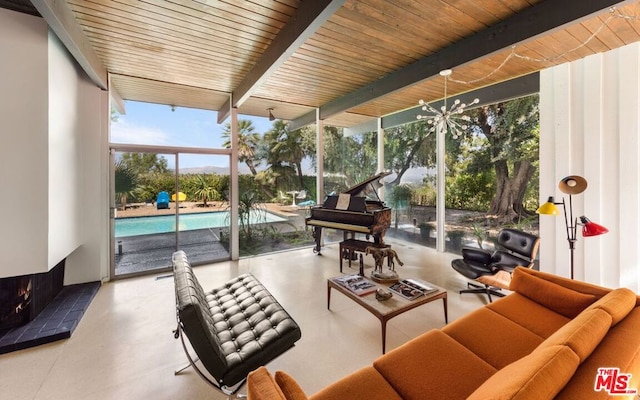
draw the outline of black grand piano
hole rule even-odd
[[[322,206],[311,207],[311,216],[305,219],[306,226],[312,226],[315,243],[314,252],[320,254],[321,248],[321,233],[323,227],[336,229],[345,231],[345,237],[347,232],[357,232],[372,235],[376,244],[384,244],[383,237],[391,222],[391,209],[385,206],[377,194],[377,189],[382,186],[381,179],[391,173],[382,172],[346,190],[338,195],[328,195]]]

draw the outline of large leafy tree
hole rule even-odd
[[[488,144],[483,153],[479,150],[478,160],[488,161],[495,171],[495,194],[488,213],[497,216],[500,222],[510,222],[529,213],[524,206],[524,197],[528,186],[537,169],[539,154],[539,120],[538,95],[516,99],[511,101],[482,107],[475,110],[474,120],[476,132],[480,132],[486,137]]]
[[[366,133],[361,135],[351,136],[345,136],[342,128],[329,127],[325,127],[324,132],[324,164],[325,172],[332,174],[344,176],[344,187],[336,188],[331,189],[341,190],[354,185],[375,174],[377,163],[377,136],[373,133]]]
[[[396,173],[396,178],[390,184],[395,186],[399,184],[403,176],[409,168],[422,167],[431,167],[435,165],[435,143],[436,135],[429,131],[430,126],[424,119],[416,122],[402,125],[388,129],[385,133],[385,164],[391,171]]]
[[[167,161],[167,159],[154,153],[121,153],[120,161],[124,166],[138,175],[143,175],[156,173],[157,174],[163,174],[169,171]]]

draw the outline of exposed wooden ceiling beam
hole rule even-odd
[[[438,75],[441,70],[458,67],[485,57],[537,36],[559,29],[564,26],[578,22],[614,6],[620,6],[634,2],[630,0],[621,1],[617,0],[547,0],[526,9],[521,12],[478,33],[461,40],[435,53],[425,57],[374,82],[320,107],[320,118],[324,119],[412,85]],[[317,112],[313,111],[291,121],[289,126],[292,131],[315,121]]]
[[[453,97],[463,103],[470,103],[475,99],[479,100],[475,108],[534,94],[539,92],[539,72],[535,72],[530,74],[461,94]],[[386,129],[414,122],[418,122],[417,115],[422,113],[422,106],[417,106],[412,108],[385,116],[381,118],[381,125],[382,129]],[[378,121],[376,119],[359,125],[344,128],[344,132],[345,136],[357,135],[369,132],[375,132],[378,128]],[[444,104],[443,99],[429,104],[438,111]]]
[[[94,83],[105,91],[108,87],[108,80],[107,71],[98,57],[95,53],[82,28],[76,20],[68,4],[63,0],[31,0],[32,3],[45,20],[50,27]]]
[[[480,102],[472,107],[476,108],[534,94],[539,92],[540,84],[539,71],[534,73],[464,93],[450,98],[450,105],[452,100],[456,99],[463,103],[470,104],[475,98]],[[417,106],[382,118],[382,128],[385,129],[405,124],[411,122],[417,122],[417,115],[422,113],[421,106]],[[443,99],[429,104],[434,108],[438,110],[444,105]]]
[[[222,123],[229,115],[231,107],[238,107],[245,102],[258,87],[276,70],[336,11],[342,6],[345,0],[314,0],[301,2],[295,14],[280,31],[271,43],[262,56],[247,75],[233,92],[229,100],[218,110],[218,123]]]
[[[118,112],[122,115],[126,114],[126,110],[124,100],[111,81],[111,74],[108,75],[109,83],[108,81],[109,87],[109,93],[112,103],[115,107]]]

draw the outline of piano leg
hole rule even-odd
[[[322,227],[318,226],[314,226],[312,232],[312,236],[314,237],[315,241],[315,246],[312,251],[318,255],[321,255],[321,243],[322,231]]]
[[[384,239],[384,232],[381,233],[373,234],[374,242],[377,245],[385,246]]]

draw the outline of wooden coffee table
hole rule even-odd
[[[335,289],[349,298],[367,310],[380,320],[382,329],[382,353],[385,354],[386,346],[386,329],[387,321],[396,316],[415,308],[425,304],[439,299],[443,300],[445,323],[448,323],[447,294],[446,290],[430,283],[430,285],[436,287],[438,290],[414,300],[407,300],[398,295],[394,294],[392,298],[384,301],[378,301],[375,296],[375,292],[362,296],[358,296],[342,285],[329,278],[327,281],[327,308],[330,309],[331,289]],[[387,289],[388,285],[376,284],[378,286]]]

